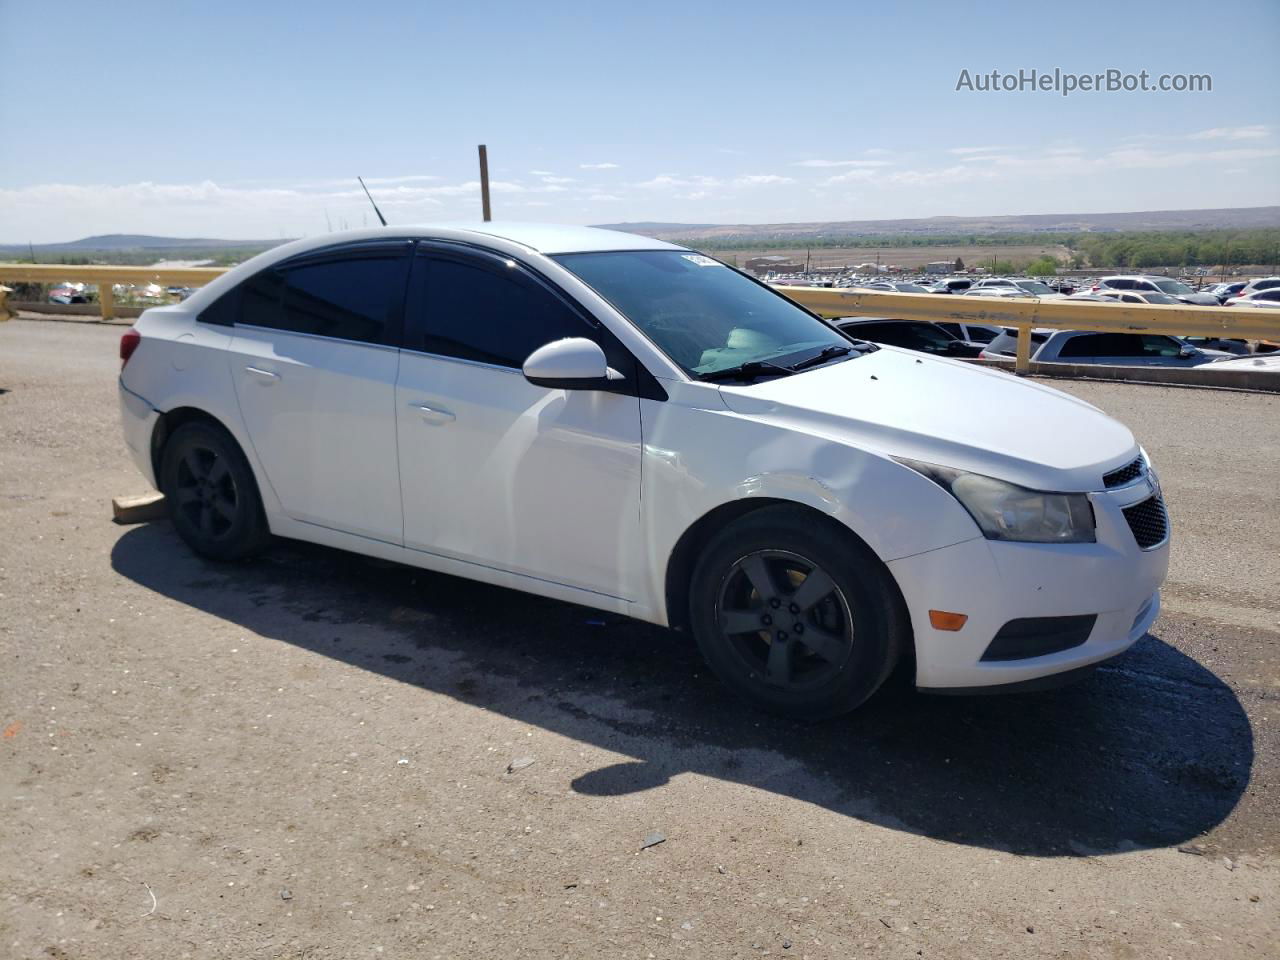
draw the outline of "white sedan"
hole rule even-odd
[[[291,242],[241,265],[179,304],[149,309],[122,339],[120,389],[125,439],[140,470],[165,494],[176,531],[199,555],[234,560],[266,547],[271,535],[301,539],[599,608],[691,632],[717,675],[755,704],[791,716],[829,716],[854,708],[872,694],[900,660],[910,660],[918,687],[939,692],[1028,689],[1079,675],[1132,645],[1155,619],[1168,562],[1169,526],[1156,476],[1128,429],[1080,400],[1006,374],[852,339],[780,294],[707,256],[648,238],[588,228],[488,224],[367,230]]]

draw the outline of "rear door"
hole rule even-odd
[[[403,543],[403,535],[395,429],[395,389],[410,243],[398,241],[351,245],[296,259],[257,275],[242,286],[231,352],[231,371],[253,448],[285,513],[293,519],[392,543]]]
[[[459,245],[420,245],[415,256],[396,399],[406,547],[629,600],[638,561],[641,434],[636,362],[606,330],[529,270],[511,260]],[[620,392],[554,389],[530,384],[520,371],[524,361],[536,348],[565,337],[589,337],[602,345],[610,365],[625,375]]]

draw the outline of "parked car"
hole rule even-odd
[[[961,293],[971,287],[973,282],[970,278],[964,277],[939,279],[929,286],[930,292],[942,294],[954,294]]]
[[[1220,351],[1202,349],[1183,342],[1177,338],[1160,334],[1132,333],[1107,333],[1051,330],[1033,332],[1031,361],[1046,363],[1101,364],[1124,366],[1194,366],[1228,358],[1231,354]],[[989,343],[981,354],[982,358],[1008,358],[1016,355],[1016,333],[1006,333]]]
[[[1175,297],[1165,293],[1145,291],[1130,291],[1105,289],[1099,292],[1099,297],[1116,302],[1143,304],[1170,305],[1184,305],[1182,301]]]
[[[1230,298],[1224,304],[1230,307],[1260,307],[1269,308],[1280,307],[1280,288],[1271,288],[1253,292],[1246,295]]]
[[[1043,281],[1026,278],[991,277],[980,280],[974,285],[974,289],[984,289],[994,287],[1013,290],[1015,295],[1035,297],[1042,299],[1062,299],[1065,295],[1056,291]]]
[[[871,319],[859,318],[849,318],[837,321],[837,327],[850,336],[880,344],[887,344],[920,352],[947,356],[976,358],[982,350],[982,343],[967,341],[954,336],[938,324],[924,321],[882,318]]]
[[[980,297],[1013,298],[1031,296],[1017,288],[998,286],[980,287],[976,286],[962,292],[960,296]]]
[[[1239,297],[1246,298],[1257,292],[1280,288],[1280,277],[1274,277],[1260,278],[1249,282],[1233,295]]]
[[[926,691],[1019,690],[1073,678],[1133,645],[1155,620],[1168,564],[1169,524],[1153,468],[1128,429],[1097,409],[1055,390],[946,359],[855,340],[763,284],[690,249],[644,237],[580,227],[487,223],[473,227],[383,228],[322,235],[281,245],[232,269],[180,303],[148,309],[121,339],[119,388],[125,443],[140,471],[163,492],[176,532],[196,553],[215,561],[247,557],[268,546],[270,534],[303,540],[581,604],[691,632],[718,677],[753,703],[789,716],[827,716],[857,707],[904,658]]]
[[[1267,354],[1252,354],[1218,362],[1213,365],[1213,370],[1263,372],[1280,377],[1280,354],[1274,353]]]
[[[89,302],[85,293],[85,283],[62,283],[51,288],[48,295],[48,302],[54,304],[83,304]]]
[[[1101,278],[1091,291],[1096,293],[1108,290],[1123,290],[1143,292],[1163,293],[1176,297],[1180,302],[1193,305],[1214,306],[1219,305],[1218,298],[1208,293],[1197,293],[1185,283],[1166,277],[1138,275],[1114,276]]]
[[[1203,292],[1207,293],[1212,296],[1216,297],[1219,303],[1223,303],[1231,297],[1237,296],[1244,287],[1248,285],[1247,281],[1237,281],[1228,283],[1219,283],[1205,289]]]
[[[927,293],[932,292],[923,286],[914,282],[896,281],[872,281],[861,285],[864,289],[886,292],[917,293]]]
[[[1184,342],[1198,348],[1227,353],[1237,356],[1250,354],[1251,352],[1248,340],[1236,338],[1183,336],[1178,338]]]
[[[936,325],[958,339],[978,344],[984,344],[988,343],[997,336],[1005,332],[1005,328],[996,325],[962,322],[940,322]]]

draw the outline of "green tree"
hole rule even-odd
[[[1056,274],[1058,263],[1056,259],[1048,255],[1044,255],[1029,263],[1026,269],[1027,274],[1034,276],[1047,276]]]
[[[966,269],[963,260],[958,256],[955,261],[953,269],[956,273],[961,273]]]

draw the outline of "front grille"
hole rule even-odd
[[[1140,549],[1151,548],[1164,541],[1168,536],[1168,520],[1162,497],[1155,496],[1122,511]]]
[[[1103,482],[1106,489],[1124,485],[1140,477],[1144,471],[1143,459],[1139,457],[1130,463],[1104,475]]]

